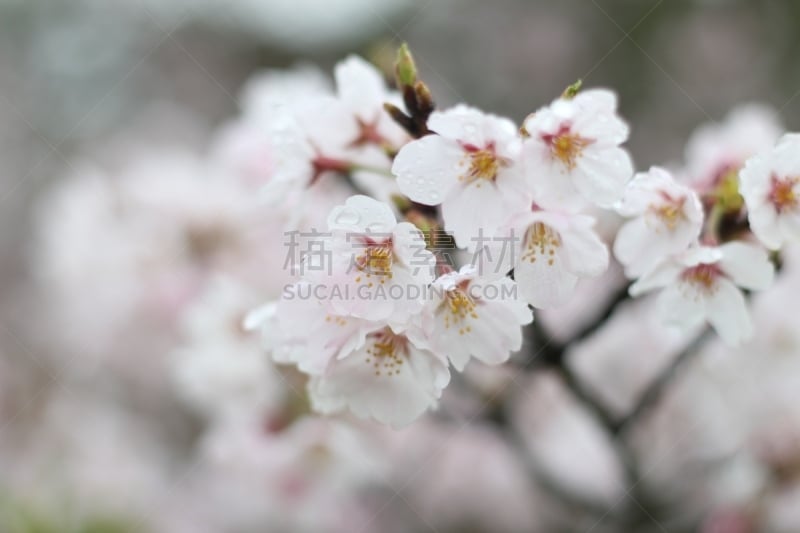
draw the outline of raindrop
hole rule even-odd
[[[349,208],[344,207],[337,215],[334,220],[337,224],[348,225],[353,225],[358,223],[360,219],[359,214],[355,211]]]

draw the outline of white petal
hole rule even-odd
[[[604,146],[616,146],[626,141],[629,134],[629,127],[616,113],[617,102],[616,95],[611,91],[600,89],[594,89],[580,92],[575,98],[574,103],[582,109],[576,116],[574,123],[574,128],[580,135],[594,140]]]
[[[520,349],[522,341],[522,333],[521,326],[530,323],[533,319],[532,313],[525,302],[518,295],[516,284],[508,278],[487,282],[483,278],[479,278],[470,285],[468,292],[475,303],[475,308],[470,312],[462,313],[460,308],[455,314],[451,309],[448,302],[437,301],[432,303],[436,310],[434,318],[435,324],[430,335],[432,346],[436,353],[446,354],[456,370],[462,371],[472,356],[487,364],[494,365],[506,362],[512,352]]]
[[[489,141],[504,145],[517,136],[517,130],[513,122],[508,119],[485,113],[477,109],[464,105],[458,105],[450,109],[440,112],[434,112],[427,123],[431,130],[446,138],[458,141],[465,144],[471,144],[479,148],[484,148]]]
[[[670,285],[676,282],[679,277],[682,270],[682,266],[674,261],[666,260],[656,265],[646,272],[633,284],[629,287],[629,294],[634,297],[639,296],[649,291]]]
[[[360,57],[352,55],[337,64],[334,70],[334,74],[340,99],[346,103],[350,109],[364,121],[369,123],[375,120],[378,113],[382,112],[382,107],[387,95],[386,85],[383,77],[375,67]]]
[[[724,257],[720,247],[698,245],[691,247],[682,254],[679,258],[680,263],[687,267],[691,267],[701,264],[711,264],[719,262]]]
[[[481,240],[493,238],[501,225],[515,212],[525,208],[524,197],[518,198],[524,200],[510,206],[507,197],[495,184],[484,180],[478,180],[464,187],[457,187],[442,205],[442,215],[446,230],[452,233],[459,247],[474,250]]]
[[[715,290],[708,300],[707,304],[708,320],[720,336],[727,344],[735,346],[752,337],[753,331],[752,324],[744,297],[740,290],[730,282],[724,279],[719,279],[716,285]]]
[[[628,152],[623,149],[615,147],[605,148],[594,148],[590,146],[584,150],[577,162],[577,168],[571,172],[578,191],[588,200],[602,207],[609,207],[619,200],[624,193],[626,185],[633,175],[633,163]]]
[[[423,234],[416,226],[407,222],[400,222],[395,228],[392,235],[393,247],[397,260],[412,271],[420,283],[428,284],[433,280],[436,260],[433,254],[427,249]]]
[[[269,321],[274,317],[277,309],[277,302],[270,302],[249,312],[245,317],[243,323],[243,328],[247,331],[254,331],[260,329]]]
[[[661,225],[655,226],[643,216],[629,221],[619,229],[614,245],[614,253],[617,258],[625,267],[626,275],[631,278],[638,277],[669,256],[679,253],[687,249],[697,238],[700,228],[698,224],[682,221],[674,228],[670,229]]]
[[[521,294],[515,299],[510,297],[489,299],[490,291],[482,290],[486,296],[476,310],[477,319],[472,320],[472,329],[470,333],[473,339],[470,351],[471,355],[486,364],[494,365],[503,363],[508,360],[511,353],[520,349],[522,344],[522,326],[533,322],[533,315],[526,302],[522,301]],[[514,295],[518,293],[518,285],[513,281],[504,277],[491,285]]]
[[[557,253],[549,259],[539,256],[532,262],[520,257],[514,269],[514,277],[517,283],[520,296],[534,307],[544,309],[558,306],[564,304],[572,295],[579,278],[567,269],[559,253]]]
[[[633,277],[643,273],[638,267],[637,263],[639,262],[641,257],[651,255],[645,248],[650,242],[649,240],[651,233],[643,217],[638,217],[623,224],[618,231],[613,247],[613,251],[615,256],[619,262],[626,266],[626,275]]]
[[[376,359],[365,350],[374,344],[369,342],[365,347],[334,363],[324,376],[312,380],[309,384],[309,392],[314,409],[324,413],[336,412],[346,408],[360,418],[370,418],[397,428],[409,424],[435,404],[449,380],[449,372],[446,365],[431,353],[409,346],[409,354],[400,365],[388,367],[382,358]]]
[[[363,195],[356,195],[349,197],[343,206],[336,206],[331,212],[328,218],[328,228],[333,231],[337,230],[360,233],[387,234],[392,232],[397,223],[392,209],[384,203]]]
[[[694,285],[683,282],[677,282],[665,288],[658,297],[658,305],[661,313],[667,323],[685,330],[691,329],[704,321],[706,317],[706,307],[707,297],[706,293],[697,289]]]
[[[563,242],[563,259],[566,268],[580,277],[597,277],[607,270],[609,261],[608,249],[592,228],[594,221],[591,217],[576,216],[571,219],[571,229],[560,232]]]
[[[683,196],[692,192],[689,188],[679,185],[668,171],[660,167],[653,166],[646,172],[637,173],[627,185],[624,196],[616,209],[619,214],[628,217],[645,213],[654,203],[659,204],[664,201],[661,196],[662,192],[666,192],[675,197]]]
[[[568,175],[562,163],[552,157],[549,147],[537,137],[526,140],[523,145],[522,160],[528,180],[533,199],[540,207],[576,212],[587,206],[589,202],[578,191],[575,185]]]
[[[352,317],[336,316],[329,312],[324,303],[313,299],[313,294],[299,289],[299,282],[292,298],[286,298],[287,292],[278,304],[277,313],[280,330],[287,350],[283,352],[284,357],[280,362],[297,364],[299,369],[310,374],[319,374],[326,369],[330,361],[344,348],[362,344],[364,335],[364,321]]]
[[[779,226],[780,232],[786,242],[795,243],[800,242],[800,212],[796,211],[792,211],[781,216],[779,220]]]
[[[763,248],[751,244],[735,241],[720,246],[723,256],[719,264],[723,271],[739,286],[751,290],[764,290],[770,287],[774,280],[774,266]]]
[[[459,165],[465,156],[462,147],[456,142],[437,135],[428,135],[421,139],[410,142],[401,149],[397,155],[392,166],[392,172],[397,178],[397,182],[401,191],[413,201],[426,205],[439,205],[458,182],[458,178],[462,171]]]

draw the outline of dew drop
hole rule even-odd
[[[438,201],[440,197],[439,193],[437,192],[433,191],[429,193],[429,197],[431,201]]]
[[[337,214],[334,220],[337,224],[348,225],[353,225],[359,223],[360,217],[358,213],[352,209],[345,207]]]

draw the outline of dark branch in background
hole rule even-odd
[[[612,433],[616,435],[621,434],[639,420],[645,414],[657,405],[664,393],[667,386],[673,379],[683,365],[693,356],[698,353],[707,340],[712,336],[712,329],[707,326],[704,331],[695,338],[671,363],[648,387],[640,397],[635,406],[630,412],[611,427]]]
[[[569,341],[562,343],[555,342],[551,340],[538,320],[530,325],[528,330],[531,347],[529,358],[522,364],[529,369],[548,369],[558,374],[565,386],[582,407],[595,417],[605,431],[630,483],[637,488],[640,477],[635,457],[623,438],[623,433],[632,426],[657,405],[667,388],[681,367],[697,354],[711,335],[711,331],[708,327],[692,341],[646,389],[630,412],[622,417],[615,417],[578,377],[567,364],[566,357],[568,347],[589,337],[606,323],[622,302],[628,300],[627,285],[618,291],[609,301],[605,309],[592,323],[578,331]],[[645,495],[638,494],[633,497],[639,502]]]

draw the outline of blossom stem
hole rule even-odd
[[[350,163],[349,167],[348,169],[350,173],[357,171],[362,171],[382,175],[387,177],[394,178],[394,176],[389,168],[383,168],[375,166],[365,165],[354,163]]]

